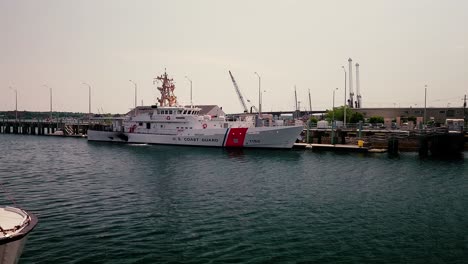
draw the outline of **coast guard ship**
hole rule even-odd
[[[236,148],[291,148],[303,129],[303,125],[295,125],[285,126],[282,120],[274,120],[267,115],[243,113],[235,118],[229,119],[224,116],[203,115],[199,107],[178,105],[174,92],[175,88],[173,80],[166,73],[154,79],[155,84],[160,82],[161,86],[157,87],[161,94],[157,105],[153,105],[150,110],[137,112],[137,108],[125,117],[110,119],[112,123],[106,126],[99,125],[89,128],[87,137],[89,141],[99,141],[129,143],[137,143],[217,147]]]

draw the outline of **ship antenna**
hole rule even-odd
[[[174,93],[175,87],[175,85],[172,78],[168,78],[168,76],[166,72],[164,74],[155,78],[154,79],[154,83],[157,82],[161,82],[161,86],[156,88],[160,91],[161,95],[161,98],[157,98],[157,99],[160,104],[160,106],[173,106],[177,105],[177,98]]]

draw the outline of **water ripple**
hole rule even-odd
[[[337,154],[302,151],[236,150],[157,146],[139,146],[90,143],[80,139],[6,135],[0,135],[1,182],[18,204],[38,215],[40,222],[29,238],[20,263],[339,263],[377,263],[440,262],[454,263],[466,261],[467,213],[467,157],[456,160],[419,159],[415,154],[407,153],[394,160],[384,155]],[[2,204],[12,204],[7,198],[3,197]]]

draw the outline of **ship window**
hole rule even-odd
[[[147,123],[146,126],[147,129],[150,129],[151,128],[151,124],[149,123]]]
[[[172,110],[169,110],[169,114],[172,114]]]
[[[140,121],[139,126],[143,126],[143,122],[142,124]]]
[[[162,128],[163,128],[163,125],[159,126]]]

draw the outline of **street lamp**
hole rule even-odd
[[[261,85],[261,79],[260,75],[256,72],[253,73],[256,75],[257,75],[259,82],[259,109],[258,108],[259,114],[261,114],[262,110],[262,100]]]
[[[425,91],[424,106],[424,115],[423,124],[426,124],[427,122],[426,111],[427,91],[427,85],[425,85]]]
[[[48,86],[44,84],[43,86],[46,88],[49,88],[50,96],[50,115],[49,119],[52,120],[52,88],[51,88]]]
[[[91,86],[88,84],[83,82],[82,84],[88,86],[89,98],[89,119],[91,116]]]
[[[332,136],[331,143],[334,144],[335,144],[334,135],[335,117],[335,114],[334,110],[335,106],[335,91],[339,90],[337,89],[339,88],[335,88],[334,90],[333,88],[333,96],[332,113]]]
[[[346,129],[346,109],[347,103],[346,96],[347,98],[346,91],[347,75],[347,74],[346,70],[344,66],[342,66],[342,68],[344,72],[344,124],[343,124]]]
[[[18,95],[16,87],[15,89],[10,86],[9,89],[10,87],[10,89],[15,91],[15,122],[19,121],[18,120],[18,114],[17,107],[17,103],[18,99],[17,101],[18,96],[16,95]]]
[[[191,107],[193,107],[192,94],[192,80],[186,76],[185,77],[190,83],[190,103]]]
[[[137,102],[137,85],[134,81],[130,80],[129,80],[134,86],[135,93],[134,98],[135,96],[134,100],[134,104],[135,110],[136,112]]]

